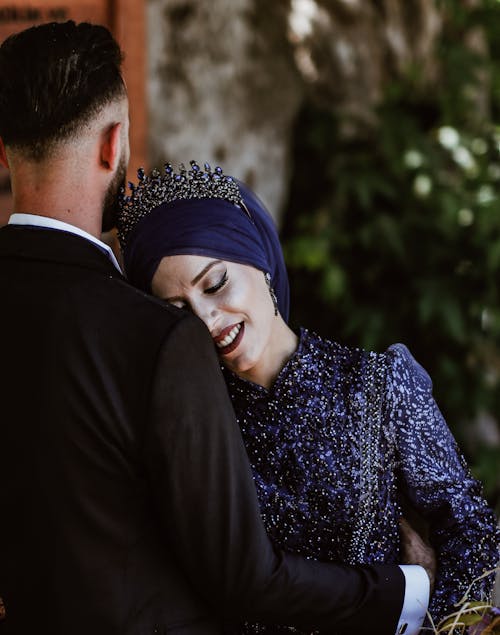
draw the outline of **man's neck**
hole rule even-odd
[[[96,183],[95,175],[90,173],[90,169],[76,169],[80,165],[86,165],[76,150],[73,155],[62,154],[50,161],[39,163],[29,162],[17,156],[11,165],[11,180],[13,196],[13,209],[15,213],[35,214],[68,223],[100,239],[102,219],[102,196]]]
[[[14,213],[40,216],[69,224],[93,236],[99,240],[101,236],[101,227],[98,219],[92,217],[92,215],[73,210],[69,207],[66,209],[55,209],[48,203],[27,205],[29,204],[17,205],[15,199],[13,208]]]

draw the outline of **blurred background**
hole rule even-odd
[[[500,0],[144,0],[0,2],[0,40],[9,32],[51,17],[105,22],[112,28],[126,52],[126,75],[131,97],[132,155],[129,178],[138,166],[161,167],[164,162],[206,161],[247,182],[265,202],[279,224],[292,284],[292,325],[304,325],[340,342],[382,351],[394,342],[404,342],[433,378],[435,396],[475,475],[484,482],[487,499],[500,512]],[[0,217],[5,223],[9,213],[8,175],[0,172]]]

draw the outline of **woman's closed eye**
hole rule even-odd
[[[210,288],[205,289],[204,293],[211,295],[216,293],[225,286],[228,280],[228,278],[227,271],[226,270],[218,282],[212,286],[208,287]]]

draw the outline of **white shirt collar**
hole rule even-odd
[[[9,219],[8,224],[23,225],[28,225],[64,231],[75,234],[90,241],[106,252],[111,261],[121,274],[122,272],[121,268],[111,248],[107,244],[85,231],[71,224],[51,218],[34,214],[18,213],[13,213]]]

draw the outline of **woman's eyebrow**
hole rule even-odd
[[[201,278],[214,266],[218,264],[224,262],[221,260],[214,260],[209,263],[192,279],[190,283],[192,287],[193,286],[196,285]]]

